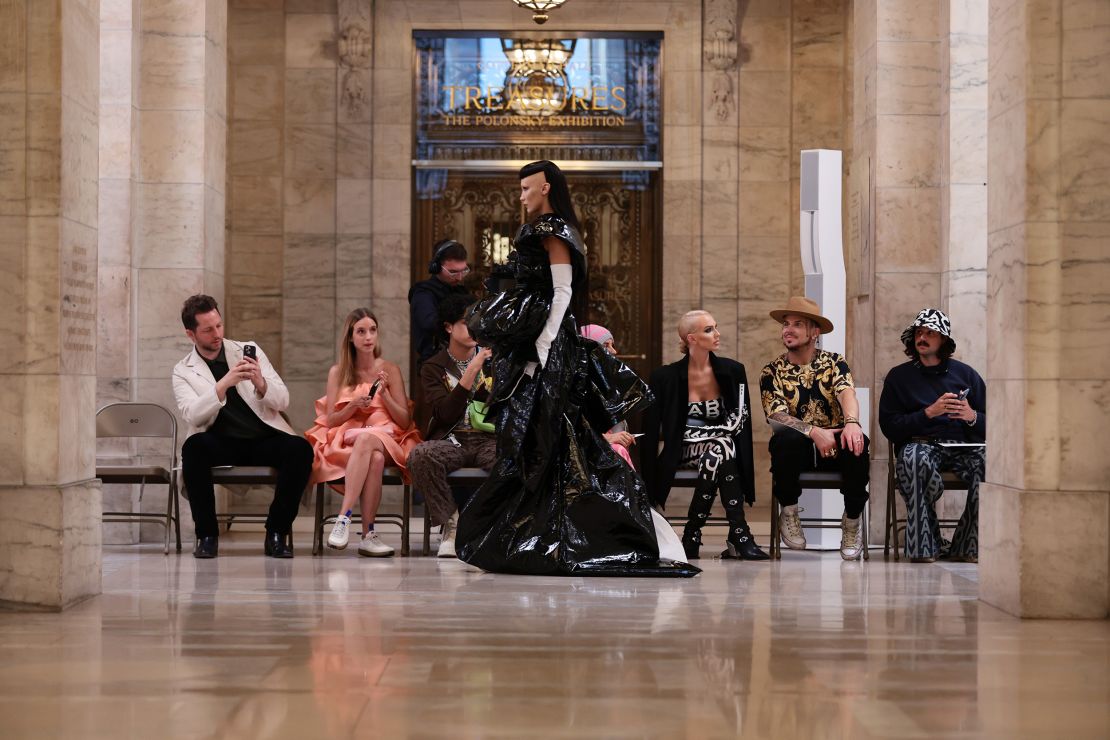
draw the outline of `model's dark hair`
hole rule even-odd
[[[214,310],[219,312],[219,308],[216,301],[213,297],[202,294],[196,294],[186,299],[181,312],[181,319],[185,329],[191,331],[195,331],[198,325],[196,317],[198,314],[207,313]]]
[[[438,307],[438,317],[441,324],[454,324],[463,318],[471,305],[477,301],[476,297],[468,293],[462,293],[458,294],[449,294],[441,301]]]
[[[955,348],[955,341],[949,337],[945,337],[944,341],[938,351],[938,355],[942,361],[949,359],[954,354]],[[904,351],[906,356],[916,361],[920,361],[920,355],[916,348],[916,336],[910,342],[905,345]]]
[[[548,201],[555,213],[581,233],[581,227],[575,212],[565,176],[557,165],[550,161],[544,160],[530,163],[521,168],[518,178],[523,179],[534,174],[542,172],[551,187],[548,194]]]
[[[436,243],[433,247],[433,254],[437,262],[441,264],[445,261],[466,261],[468,257],[466,249],[462,244],[452,239],[445,239]]]

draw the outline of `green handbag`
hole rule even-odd
[[[469,404],[467,410],[471,427],[477,431],[482,432],[491,433],[495,432],[495,427],[493,423],[486,420],[486,415],[488,411],[488,405],[482,401],[472,400]]]

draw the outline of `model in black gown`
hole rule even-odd
[[[562,173],[548,161],[523,168],[522,181],[540,171],[549,188],[566,196],[544,197],[539,212],[516,234],[513,262],[515,285],[477,304],[469,322],[471,333],[482,346],[492,347],[498,459],[488,479],[461,512],[456,535],[459,559],[488,571],[544,575],[693,576],[701,571],[685,562],[660,557],[660,545],[668,536],[658,532],[644,482],[613,450],[601,435],[624,417],[651,402],[650,390],[633,372],[592,341],[579,336],[572,309],[566,309],[542,366],[538,366],[537,341],[553,309],[552,257],[570,252],[573,305],[586,297],[586,264],[584,246],[576,226],[553,209],[550,200],[574,217]],[[677,538],[663,519],[669,537]]]

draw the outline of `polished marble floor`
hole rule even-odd
[[[259,535],[244,533],[222,539],[220,559],[200,562],[187,555],[165,557],[152,546],[105,548],[103,595],[61,614],[0,613],[0,737],[7,738],[406,738],[1110,738],[1110,622],[1021,622],[977,601],[976,566],[964,564],[843,563],[836,553],[787,553],[777,565],[701,560],[705,573],[694,580],[535,578],[483,574],[458,562],[417,557],[376,560],[356,557],[353,550],[312,559],[305,538],[292,562],[262,558]]]

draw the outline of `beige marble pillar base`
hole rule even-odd
[[[59,611],[101,592],[101,490],[99,481],[91,480],[64,486],[0,486],[0,608]]]
[[[985,482],[980,490],[980,599],[1016,616],[1027,618],[1060,618],[1101,619],[1110,615],[1110,597],[1107,592],[1110,533],[1110,494],[1104,491],[1084,492],[1022,490]]]

